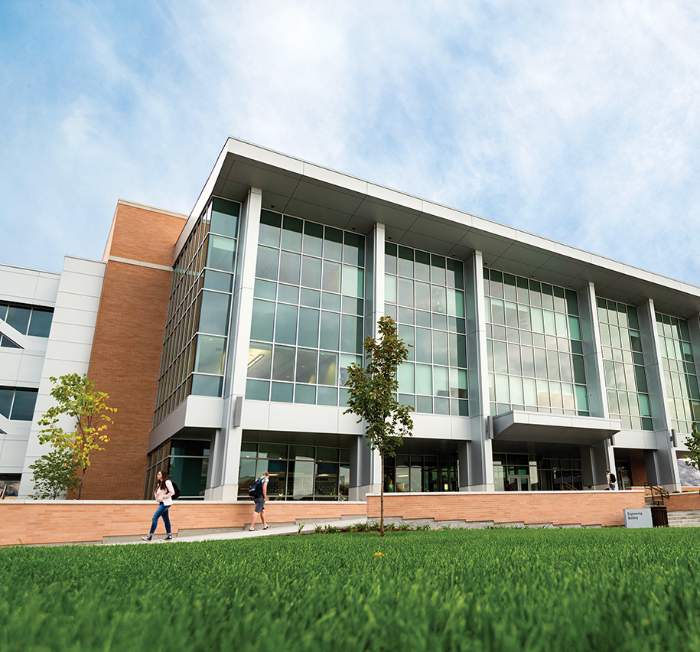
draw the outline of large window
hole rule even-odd
[[[453,453],[421,454],[405,454],[399,453],[393,458],[387,458],[385,462],[384,481],[386,492],[441,492],[458,490],[457,463],[457,455]]]
[[[360,235],[269,211],[262,211],[261,219],[248,367],[246,397],[251,399],[329,405],[344,405],[346,400],[345,380],[347,367],[352,363],[361,363],[364,328],[363,318],[365,290],[364,258],[365,238]]]
[[[220,396],[222,391],[228,329],[235,273],[240,204],[214,197],[197,222],[175,264],[161,362],[161,369],[154,422],[158,423],[189,394]]]
[[[274,500],[348,500],[350,477],[349,449],[336,447],[296,444],[264,443],[248,442],[244,440],[242,444],[239,479],[239,497],[248,497],[249,486],[267,470],[271,475],[268,487],[268,498]]]
[[[204,498],[210,454],[210,442],[206,440],[180,440],[174,439],[165,443],[149,454],[146,478],[145,495],[147,499],[152,498],[158,471],[165,471],[171,480],[176,483],[181,493],[180,499],[200,500]]]
[[[514,409],[570,415],[589,415],[589,409],[577,295],[574,291],[495,270],[484,269],[484,276],[487,310],[487,326],[490,404],[492,415],[502,414]]]
[[[6,498],[18,496],[21,478],[21,474],[0,474],[0,500]]]
[[[10,420],[15,420],[32,421],[38,390],[34,389],[6,387],[0,387],[0,413]]]
[[[399,336],[409,345],[409,361],[401,365],[398,372],[400,402],[410,406],[417,412],[468,416],[467,386],[467,359],[463,262],[387,242],[385,249],[385,313],[398,321]]]
[[[681,434],[690,433],[694,424],[700,425],[700,391],[696,371],[693,348],[690,341],[690,335],[687,320],[656,312],[656,318],[660,352],[662,359],[666,390],[668,414],[671,418],[671,427]]]
[[[636,307],[598,297],[597,308],[601,337],[604,372],[610,417],[621,420],[624,429],[638,429],[653,430],[653,425],[638,317]]]
[[[0,320],[2,320],[24,335],[40,337],[49,337],[53,314],[53,309],[51,308],[4,302],[0,301]],[[9,338],[0,334],[0,346],[15,348],[20,348]]]

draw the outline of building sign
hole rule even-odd
[[[642,507],[644,508],[626,509],[624,510],[625,516],[625,528],[649,528],[653,527],[652,516],[650,507]]]

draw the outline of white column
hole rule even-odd
[[[676,458],[676,453],[671,440],[671,421],[667,408],[667,399],[668,395],[666,387],[656,321],[654,303],[652,299],[648,299],[638,307],[638,312],[644,360],[649,390],[653,421],[657,443],[655,466],[657,472],[656,483],[663,485],[668,491],[680,491],[680,480]]]
[[[237,500],[242,428],[240,424],[241,404],[245,395],[248,356],[252,316],[258,239],[262,199],[262,191],[257,188],[251,188],[242,209],[238,254],[238,271],[235,281],[234,296],[229,329],[226,373],[224,383],[224,412],[222,428],[216,432],[211,461],[206,498],[214,500]]]
[[[371,232],[366,236],[365,257],[365,292],[364,333],[365,337],[377,337],[377,322],[384,313],[385,238],[385,225],[376,222]],[[381,466],[379,452],[370,449],[366,437],[358,436],[351,450],[351,485],[349,495],[350,500],[365,500],[367,493],[376,493],[380,491],[381,475]]]
[[[476,251],[465,263],[465,279],[467,318],[467,336],[469,375],[469,403],[470,417],[478,417],[480,424],[480,438],[472,440],[468,446],[460,447],[460,452],[468,455],[468,473],[460,472],[460,491],[494,491],[492,440],[490,417],[486,324],[487,320],[483,270],[483,259],[480,251]],[[464,463],[460,463],[460,471],[467,470]]]
[[[584,362],[590,415],[596,417],[609,418],[609,408],[607,398],[607,389],[605,381],[600,328],[597,316],[597,298],[594,284],[590,281],[578,291],[579,309],[583,341]],[[616,467],[613,442],[614,438],[591,447],[591,479],[594,489],[603,489],[607,487],[607,472],[615,472]]]

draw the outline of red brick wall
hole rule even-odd
[[[691,493],[690,491],[682,494],[671,494],[666,500],[667,511],[677,511],[700,510],[700,492],[696,489]]]
[[[118,410],[110,431],[111,440],[104,451],[95,455],[84,485],[83,499],[140,499],[143,494],[148,438],[151,428],[160,362],[160,357],[171,282],[171,272],[127,263],[107,260],[88,374],[99,390],[107,392],[110,396],[109,403]],[[173,215],[126,204],[119,203],[115,215],[112,235],[106,257],[117,256],[147,263],[171,265],[175,243],[185,223],[184,219]]]
[[[409,519],[462,520],[475,522],[516,523],[522,522],[528,524],[551,523],[557,525],[573,524],[610,526],[624,524],[624,509],[644,506],[644,491],[583,491],[579,492],[518,492],[443,494],[385,495],[385,517],[397,517]],[[368,516],[379,517],[379,497],[371,494],[368,498]]]
[[[66,543],[102,541],[104,537],[135,536],[147,533],[155,506],[153,502],[87,502],[79,501],[37,502],[8,502],[0,502],[0,545]],[[221,528],[241,528],[249,524],[253,509],[252,502],[233,503],[197,502],[176,502],[170,512],[173,531]],[[366,516],[366,503],[270,502],[266,508],[266,519],[272,523],[292,523],[299,519],[336,519],[344,516],[361,517]],[[162,520],[156,533],[163,532]]]

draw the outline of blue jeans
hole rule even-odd
[[[158,519],[162,517],[165,527],[167,534],[171,534],[171,526],[169,516],[169,506],[164,505],[164,503],[160,502],[158,507],[153,516],[150,532],[151,536],[154,533],[157,527]]]

